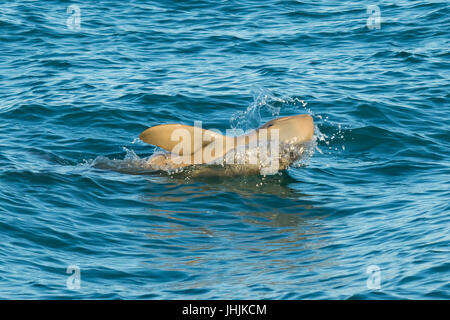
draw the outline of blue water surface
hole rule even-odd
[[[0,299],[450,299],[450,6],[448,1],[291,1],[283,0],[99,1],[0,1]],[[165,123],[202,124],[206,128],[254,128],[274,117],[309,112],[317,125],[315,153],[293,168],[272,176],[201,178],[141,172],[138,165],[156,149],[137,140],[138,135],[149,126]]]

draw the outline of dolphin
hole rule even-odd
[[[164,124],[151,127],[142,132],[139,137],[143,142],[160,147],[167,151],[162,153],[156,153],[148,159],[147,166],[153,169],[169,171],[177,171],[197,165],[209,165],[202,170],[202,175],[213,175],[217,173],[216,167],[220,166],[225,167],[224,175],[251,174],[257,173],[272,174],[284,169],[300,158],[305,150],[305,145],[312,140],[314,133],[314,123],[312,117],[307,114],[296,115],[276,118],[266,123],[254,130],[239,136],[223,135],[215,130],[207,130],[197,126],[191,126],[180,124]]]

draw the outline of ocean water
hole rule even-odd
[[[0,1],[0,299],[450,299],[450,7],[448,1],[263,1],[203,0],[181,1]],[[157,124],[202,121],[203,127],[224,130],[232,128],[252,129],[274,117],[308,112],[316,123],[315,148],[301,161],[278,175],[198,178],[143,171],[142,162],[158,150],[137,140],[143,130]]]

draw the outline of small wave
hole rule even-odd
[[[146,174],[151,174],[159,171],[148,167],[146,158],[140,158],[133,150],[123,147],[123,149],[126,153],[124,159],[110,159],[104,156],[99,156],[92,160],[86,162],[87,165],[93,168],[105,170],[110,170],[122,173],[139,175]]]

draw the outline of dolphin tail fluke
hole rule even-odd
[[[197,127],[179,124],[166,124],[164,125],[158,125],[147,129],[141,133],[139,137],[143,142],[160,147],[170,152],[180,155],[180,156],[185,155],[193,154],[198,150],[209,144],[215,139],[219,138],[223,139],[224,136],[216,132]]]

